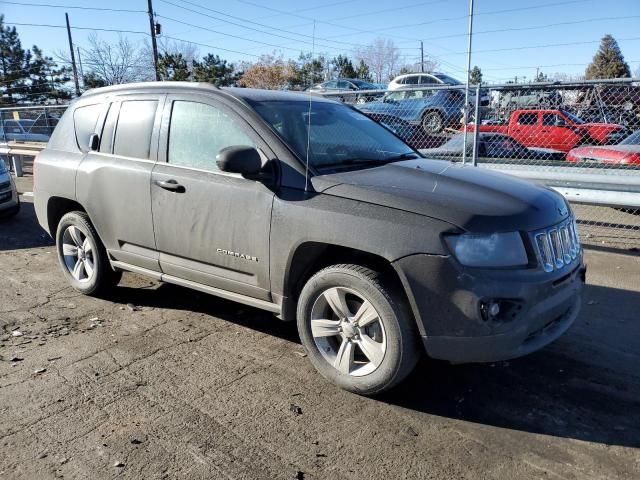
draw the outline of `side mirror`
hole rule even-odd
[[[238,173],[246,177],[254,176],[260,173],[262,166],[262,160],[258,151],[254,147],[246,146],[232,146],[221,149],[216,158],[217,165],[221,171],[232,173]]]
[[[88,145],[89,149],[89,151],[97,151],[99,148],[100,140],[99,135],[94,133],[90,136]]]

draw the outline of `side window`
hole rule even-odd
[[[104,104],[95,104],[76,108],[73,115],[76,139],[77,144],[80,149],[87,152],[89,149],[89,140],[91,136],[95,131],[97,122],[101,114],[107,106]]]
[[[117,155],[145,159],[149,159],[150,149],[150,144],[158,102],[157,100],[132,100],[122,102],[119,115],[113,142],[113,153]]]
[[[410,85],[417,85],[419,82],[419,76],[415,75],[407,77],[406,76],[405,83],[405,84]]]
[[[524,113],[519,115],[517,122],[520,125],[536,125],[538,117],[538,113]]]
[[[224,111],[211,105],[188,101],[174,101],[172,109],[169,137],[168,162],[171,164],[211,171],[217,171],[216,156],[220,150],[227,147],[242,145],[255,147],[255,144],[239,125]]]
[[[341,89],[350,89],[350,83],[345,81],[338,81],[338,88]]]
[[[435,81],[432,77],[426,75],[422,75],[421,77],[420,75],[420,84],[434,84],[439,82]]]
[[[324,84],[324,87],[328,89],[333,89],[337,88],[338,82],[334,80],[330,81],[329,81]]]
[[[543,115],[543,125],[546,126],[562,126],[566,125],[566,122],[564,118],[556,114],[549,114],[549,113]]]

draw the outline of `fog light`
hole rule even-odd
[[[490,302],[480,301],[480,310],[481,316],[484,321],[495,320],[500,313],[500,303],[495,301],[488,301]]]

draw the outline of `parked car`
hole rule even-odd
[[[549,149],[527,148],[508,135],[496,133],[479,133],[477,151],[479,162],[493,162],[505,160],[552,161],[564,161],[565,153]],[[448,142],[437,148],[422,149],[421,153],[429,158],[456,159],[461,158],[464,147],[464,133],[454,135]],[[467,138],[467,154],[470,159],[473,149],[473,135],[469,134]]]
[[[382,92],[378,93],[360,94],[354,92],[363,91],[380,90],[377,86],[364,80],[339,78],[340,79],[330,80],[313,86],[306,90],[315,93],[344,93],[344,95],[337,96],[336,98],[348,103],[363,103],[374,100],[382,96]]]
[[[37,133],[30,133],[19,120],[3,120],[0,124],[0,141],[41,142],[47,142],[50,136]],[[28,124],[28,127],[32,126],[34,124]]]
[[[399,75],[392,80],[388,85],[387,90],[395,90],[413,88],[422,88],[432,86],[460,86],[464,90],[464,84],[458,80],[446,74],[434,72],[435,73],[415,73]],[[486,89],[481,89],[481,97],[480,99],[481,105],[486,106],[490,104],[490,96]],[[471,85],[469,93],[469,102],[472,106],[475,105],[475,86]]]
[[[462,82],[452,77],[442,73],[432,72],[434,73],[413,73],[400,75],[394,78],[388,85],[388,90],[395,90],[399,89],[440,85],[462,85]]]
[[[375,394],[395,386],[413,370],[423,349],[432,357],[457,362],[485,362],[516,357],[538,350],[563,334],[578,316],[584,270],[574,217],[566,200],[554,191],[495,172],[425,158],[384,127],[353,108],[329,99],[286,92],[228,88],[185,82],[160,82],[114,86],[87,91],[65,111],[46,148],[38,155],[34,186],[35,209],[40,225],[56,238],[56,251],[64,277],[76,290],[91,296],[117,284],[122,271],[131,271],[273,312],[283,320],[296,321],[300,338],[310,361],[323,376],[343,388],[362,394]]]
[[[427,134],[421,126],[412,124],[406,121],[392,115],[364,112],[371,118],[389,129],[409,145],[417,150],[422,149],[438,147],[448,140],[446,135],[439,135]]]
[[[464,92],[457,90],[398,90],[386,93],[381,100],[357,106],[360,110],[368,115],[373,114],[386,114],[394,116],[415,125],[420,125],[427,134],[435,134],[441,132],[445,127],[460,124],[462,117],[462,112],[464,105]]]
[[[20,210],[20,202],[16,187],[12,177],[3,159],[0,157],[0,218],[3,218],[15,216]]]
[[[637,130],[616,145],[598,146],[585,146],[572,149],[566,156],[566,160],[570,162],[630,165],[640,165],[640,130]]]
[[[547,148],[567,152],[578,145],[593,143],[599,144],[616,143],[626,135],[626,129],[623,125],[600,123],[587,123],[566,110],[554,109],[540,110],[523,109],[514,111],[510,117],[508,123],[487,122],[480,125],[480,132],[491,132],[507,134],[526,146]],[[474,126],[468,125],[469,131],[473,131]]]

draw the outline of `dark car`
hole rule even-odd
[[[456,89],[414,89],[410,90],[397,90],[386,93],[380,100],[357,106],[368,115],[375,114],[391,115],[417,126],[421,126],[424,131],[429,134],[439,134],[446,126],[458,126],[462,118],[462,112],[464,105],[464,91]]]
[[[448,137],[445,135],[435,135],[426,133],[422,127],[408,122],[392,115],[365,112],[369,117],[388,128],[410,146],[418,150],[432,148],[437,148],[447,141]]]
[[[328,94],[340,93],[331,97],[340,100],[346,103],[365,103],[381,97],[384,92],[376,93],[371,93],[371,91],[380,90],[380,88],[374,84],[360,79],[339,78],[331,80],[312,86],[306,90],[313,93]],[[361,91],[369,93],[357,93]]]
[[[107,87],[86,92],[66,109],[46,148],[39,154],[34,182],[34,204],[39,223],[55,237],[60,267],[71,287],[92,296],[118,284],[122,271],[130,271],[263,309],[297,325],[302,344],[315,368],[333,383],[359,394],[375,394],[395,386],[412,371],[422,353],[453,362],[484,362],[521,356],[542,348],[563,334],[578,316],[584,270],[574,217],[566,200],[556,192],[496,172],[425,158],[385,127],[342,103],[295,93],[228,88],[187,82],[160,82]]]
[[[478,137],[477,155],[481,162],[491,162],[505,160],[563,161],[565,157],[564,153],[556,150],[540,148],[527,148],[511,137],[504,134],[479,132]],[[448,141],[438,148],[421,149],[423,154],[430,158],[458,159],[462,157],[464,141],[464,133],[455,135]],[[467,138],[467,154],[469,158],[472,153],[474,137],[473,132],[469,132]]]

